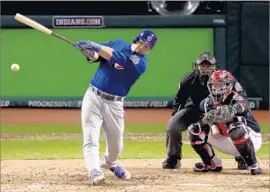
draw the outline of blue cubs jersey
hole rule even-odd
[[[116,41],[111,41],[100,44],[106,46],[113,48],[114,50],[112,58],[109,60],[101,59],[99,67],[96,72],[94,76],[91,80],[91,84],[100,90],[107,93],[114,95],[123,96],[123,97],[127,95],[134,84],[139,78],[147,69],[147,57],[136,53],[131,51],[131,44],[128,43],[122,40],[114,40]]]

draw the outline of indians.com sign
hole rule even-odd
[[[99,16],[54,16],[53,19],[53,27],[56,28],[79,28],[99,28],[104,26],[104,21],[103,17]]]

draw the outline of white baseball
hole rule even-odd
[[[19,71],[20,67],[19,64],[12,64],[11,66],[11,70],[15,72],[18,71]]]

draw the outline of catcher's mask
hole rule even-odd
[[[203,53],[199,56],[194,64],[194,70],[198,72],[201,76],[207,76],[211,74],[212,72],[216,70],[216,65],[217,63],[215,57],[208,52],[204,52],[206,53]]]
[[[209,91],[215,103],[219,103],[224,102],[227,97],[231,94],[233,87],[234,78],[231,73],[225,70],[217,70],[219,71],[215,71],[211,74],[207,84],[208,88]]]

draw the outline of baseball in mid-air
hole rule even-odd
[[[18,71],[19,71],[20,67],[19,64],[15,64],[15,63],[11,65],[11,70],[15,72]]]

